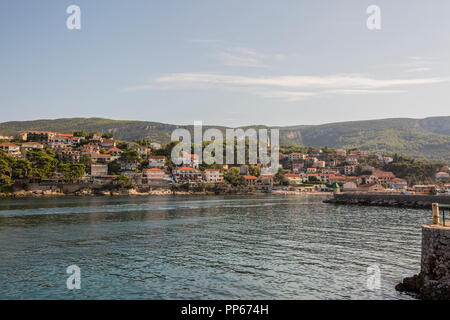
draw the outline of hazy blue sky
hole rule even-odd
[[[422,117],[449,114],[450,81],[450,1],[374,0],[317,0],[269,1],[261,0],[147,1],[79,0],[75,1],[51,0],[1,0],[0,5],[0,121],[96,116],[117,119],[134,119],[191,125],[195,119],[205,123],[235,126],[250,124],[291,125],[393,117]],[[381,30],[371,31],[366,28],[367,8],[371,3],[381,7]],[[81,30],[70,30],[66,28],[67,8],[71,3],[81,7]]]

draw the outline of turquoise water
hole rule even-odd
[[[322,203],[320,197],[274,196],[255,196],[79,197],[32,199],[0,199],[0,298],[5,299],[306,299],[412,299],[396,292],[393,286],[403,278],[418,272],[420,261],[420,226],[430,219],[431,212],[420,210],[349,206],[336,206]],[[68,290],[66,267],[76,264],[81,270],[81,290]],[[380,269],[380,289],[367,288],[367,267],[375,265]]]

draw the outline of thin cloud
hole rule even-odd
[[[396,63],[379,65],[375,67],[377,68],[384,67],[392,69],[393,68],[402,69],[402,71],[409,73],[415,73],[431,71],[434,63],[436,59],[426,57],[418,56],[408,56],[403,58],[403,61]]]
[[[291,101],[327,94],[344,95],[369,94],[384,94],[403,93],[407,91],[404,87],[435,84],[450,81],[449,77],[439,77],[404,79],[378,79],[365,75],[353,74],[314,76],[299,76],[291,75],[266,77],[231,75],[218,74],[214,73],[173,73],[154,78],[148,85],[143,85],[126,89],[127,91],[146,90],[159,88],[164,89],[191,88],[203,89],[208,88],[214,88],[243,91],[255,95],[266,98],[276,98]]]
[[[270,64],[274,62],[283,60],[285,56],[279,53],[273,54],[260,52],[254,49],[245,47],[220,40],[196,39],[190,39],[187,41],[205,46],[209,52],[208,55],[219,61],[222,65],[234,67],[263,68],[269,68]]]

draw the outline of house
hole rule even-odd
[[[148,167],[151,168],[164,168],[165,164],[165,160],[166,160],[165,156],[150,156],[148,160]]]
[[[303,178],[298,174],[285,174],[286,178],[288,179],[290,184],[295,184],[293,185],[302,184],[303,182]]]
[[[56,153],[59,159],[66,160],[75,161],[79,161],[81,156],[81,152],[77,150],[75,150],[71,147],[64,147],[57,149]]]
[[[376,183],[378,180],[376,176],[372,175],[361,175],[360,177],[365,184],[369,184]]]
[[[120,169],[122,171],[133,171],[133,172],[137,170],[138,166],[138,162],[136,161],[119,161]]]
[[[408,186],[407,180],[399,178],[393,178],[392,180],[388,182],[388,185],[390,189],[399,190],[406,190]]]
[[[272,174],[264,174],[259,177],[259,181],[264,185],[268,185],[272,186],[274,182],[274,175]]]
[[[12,137],[2,134],[0,134],[0,140],[11,140],[12,138]]]
[[[175,181],[180,183],[185,182],[201,182],[202,180],[202,176],[201,171],[195,168],[183,166],[175,169],[174,172]]]
[[[349,155],[350,157],[354,157],[359,158],[368,157],[368,151],[362,150],[352,150],[354,151],[350,151]]]
[[[355,182],[347,182],[343,184],[342,191],[357,191],[358,186],[357,185]]]
[[[152,141],[151,146],[153,149],[158,150],[162,148],[161,144],[153,142]]]
[[[337,165],[337,164],[336,160],[329,160],[327,161],[326,162],[326,167],[333,167]]]
[[[132,147],[138,154],[140,157],[144,158],[149,156],[151,152],[150,148],[143,146],[136,145]]]
[[[224,181],[224,176],[222,172],[220,170],[216,169],[205,169],[203,176],[204,180],[208,183],[223,183]]]
[[[21,132],[17,134],[16,134],[15,138],[20,140],[23,141],[27,141],[27,132]]]
[[[102,134],[98,132],[94,132],[96,133],[93,133],[92,139],[96,139],[97,140],[102,139]]]
[[[414,184],[413,189],[416,194],[436,194],[437,189],[435,185],[415,185]]]
[[[95,184],[112,184],[117,177],[117,175],[100,175],[102,176],[98,176],[94,177],[93,182]]]
[[[384,183],[386,184],[396,177],[392,172],[387,172],[380,170],[375,170],[374,169],[373,174],[377,179],[379,183]]]
[[[108,175],[108,166],[103,164],[92,164],[91,167],[91,176],[96,177],[100,176],[104,176]]]
[[[325,161],[321,161],[317,160],[319,161],[314,161],[313,163],[313,167],[320,168],[324,168],[326,164]]]
[[[20,149],[21,148],[17,145],[9,142],[5,142],[0,144],[0,149],[4,150],[7,154],[14,157],[18,157],[21,156]]]
[[[345,162],[349,164],[350,165],[357,165],[359,162],[357,157],[349,156],[347,158],[346,156]]]
[[[256,184],[258,179],[257,177],[250,175],[245,175],[242,177],[244,180],[246,185],[251,186]]]
[[[166,174],[164,170],[157,168],[152,168],[150,169],[145,169],[143,172],[144,175],[150,180],[165,180],[169,178],[167,174]]]
[[[82,154],[88,154],[99,153],[100,151],[100,147],[98,145],[92,144],[87,144],[83,146],[81,150]]]
[[[317,168],[307,168],[306,173],[316,173],[317,172]]]
[[[181,163],[186,166],[189,166],[193,168],[198,168],[199,166],[199,158],[197,154],[189,154],[185,152],[183,152],[183,154],[181,158]]]
[[[100,138],[94,137],[92,138],[91,138],[88,140],[89,144],[101,146],[101,144],[103,140],[100,136]]]
[[[97,162],[103,163],[107,163],[113,161],[117,159],[117,157],[107,154],[91,154],[90,156],[92,161]]]
[[[371,183],[373,184],[363,184],[358,186],[357,191],[364,192],[385,192],[385,188],[379,184],[375,183]]]
[[[444,192],[449,195],[450,195],[450,184],[445,184],[443,187]]]
[[[27,138],[23,140],[31,141],[44,142],[49,142],[49,140],[57,134],[56,132],[44,131],[27,131],[26,134],[23,134],[22,137],[26,137]]]
[[[339,170],[335,168],[331,168],[327,167],[322,169],[322,173],[329,174],[336,174],[340,171]]]
[[[120,156],[123,151],[120,149],[116,147],[115,147],[108,149],[108,154],[110,154],[117,157],[121,157]]]
[[[24,149],[26,151],[34,149],[43,149],[44,147],[44,145],[40,143],[36,142],[25,142],[21,144],[22,149]]]
[[[446,172],[439,172],[435,174],[436,181],[437,180],[446,180],[450,178],[450,175]]]
[[[385,165],[390,163],[393,162],[393,158],[391,157],[385,156],[381,156],[383,157],[379,157],[379,160],[382,165]]]
[[[116,146],[116,141],[113,139],[103,139],[103,141],[101,143],[102,148],[107,149],[115,148]]]
[[[372,174],[375,169],[374,167],[369,165],[366,165],[361,168],[361,172],[371,173]]]
[[[337,149],[336,151],[336,155],[342,157],[346,157],[347,154],[346,150],[342,149]]]
[[[302,160],[306,158],[306,155],[301,153],[292,153],[287,155],[288,159],[292,161],[297,161]]]
[[[345,166],[344,167],[344,174],[350,176],[350,175],[354,175],[356,170],[356,166],[354,165],[347,165]]]

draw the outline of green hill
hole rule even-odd
[[[450,117],[433,117],[422,119],[411,119],[407,118],[344,122],[310,126],[299,126],[277,127],[280,131],[280,143],[286,145],[326,146],[334,148],[347,148],[356,147],[374,152],[399,153],[422,159],[437,160],[444,160],[450,163]],[[17,121],[0,123],[0,134],[13,135],[26,130],[48,130],[66,132],[77,130],[108,132],[113,133],[117,139],[127,140],[147,138],[160,143],[167,143],[170,139],[172,131],[177,128],[186,128],[192,131],[192,126],[182,126],[144,121],[113,120],[100,118],[70,118],[66,119],[26,121]],[[217,128],[224,131],[225,127],[218,126]],[[264,126],[254,126],[261,128],[268,128]]]

